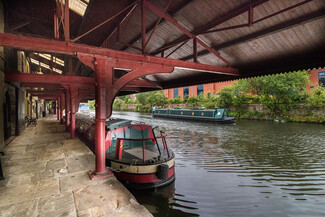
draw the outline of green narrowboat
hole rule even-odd
[[[178,109],[155,109],[152,114],[153,117],[173,118],[178,119],[193,120],[204,121],[208,121],[226,124],[231,124],[235,123],[235,118],[233,117],[229,117],[229,114],[227,109],[220,108],[216,109],[193,108],[191,109],[180,109],[176,108]]]

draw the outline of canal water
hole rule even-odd
[[[162,119],[152,119],[150,115],[131,112],[114,112],[112,116],[138,121],[153,125],[166,132],[168,145],[175,152],[176,168],[176,181],[171,185],[152,191],[132,191],[138,201],[142,204],[155,216],[253,216],[325,216],[325,125],[320,125],[293,123],[278,123],[266,121],[237,121],[236,125],[229,126],[210,123]]]

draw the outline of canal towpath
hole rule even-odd
[[[96,181],[90,181],[88,174],[88,170],[94,170],[95,162],[95,156],[80,139],[69,140],[69,134],[65,132],[65,126],[59,123],[54,115],[38,119],[38,124],[36,127],[32,126],[27,127],[20,136],[16,137],[12,142],[3,148],[4,156],[0,156],[4,173],[5,179],[0,181],[0,216],[80,216],[84,217],[103,216],[137,216],[146,217],[152,216],[146,208],[139,204],[134,197],[114,176]]]

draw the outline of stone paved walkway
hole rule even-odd
[[[69,140],[69,134],[65,132],[64,125],[60,124],[53,115],[48,117],[39,119],[37,127],[29,126],[21,135],[17,137],[1,151],[5,151],[5,156],[0,156],[3,168],[5,179],[0,181],[0,216],[20,217],[25,216],[44,216],[48,217],[67,216],[80,216],[84,217],[97,216],[142,216],[140,217],[152,216],[144,207],[138,204],[136,200],[126,188],[117,181],[115,177],[112,177],[96,181],[91,181],[88,176],[87,172],[94,169],[95,161],[95,157],[85,144],[78,139]]]

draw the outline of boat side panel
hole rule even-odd
[[[199,121],[204,121],[215,122],[229,124],[233,124],[235,122],[235,118],[219,119],[212,118],[206,117],[187,116],[169,115],[164,115],[154,114],[153,117],[159,117],[163,118],[178,119],[188,120]]]
[[[213,110],[170,110],[169,113],[170,116],[181,116],[198,117],[209,118],[213,118],[214,112]]]
[[[124,172],[136,174],[146,174],[155,173],[157,172],[157,168],[160,164],[144,165],[134,165],[130,166],[130,165],[117,162],[113,161],[111,161],[111,168],[115,170],[123,170]],[[169,167],[170,168],[174,166],[175,165],[175,161],[174,158],[164,163],[161,164],[163,164],[167,164]]]
[[[155,173],[145,174],[128,173],[124,172],[115,172],[113,171],[117,179],[124,182],[135,183],[143,183],[141,184],[149,183],[153,183],[162,181],[164,180],[159,179],[156,172]],[[175,171],[175,167],[174,166],[168,169],[168,179],[174,175]]]

